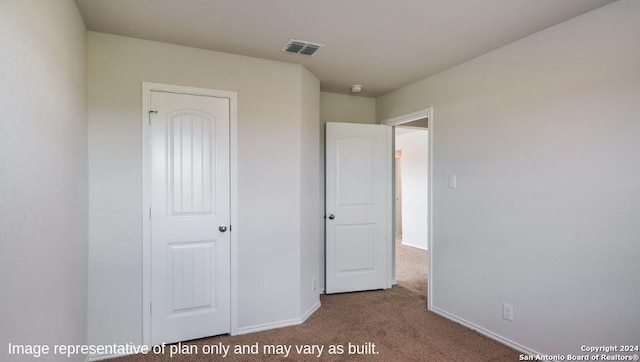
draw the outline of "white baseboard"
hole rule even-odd
[[[132,354],[110,354],[106,355],[88,355],[85,360],[88,361],[100,361],[102,360],[123,357]]]
[[[432,306],[431,311],[443,317],[453,321],[477,332],[487,337],[497,341],[512,348],[530,356],[543,355],[543,354],[535,351],[495,333],[475,324],[465,320],[455,315],[451,314],[436,307]]]
[[[320,301],[319,301],[309,309],[301,318],[297,319],[293,319],[269,323],[262,324],[239,328],[236,331],[236,335],[240,335],[273,329],[297,325],[304,323],[313,313],[319,309],[321,305]]]
[[[309,309],[301,318],[269,323],[247,327],[241,328],[237,330],[235,335],[238,335],[256,332],[272,329],[290,326],[297,325],[304,323],[313,313],[319,309],[321,305],[320,301],[319,301]],[[128,354],[111,354],[109,355],[94,355],[86,357],[86,361],[90,362],[126,356]]]
[[[321,302],[319,301],[311,307],[301,318],[301,322],[299,323],[304,323],[311,315],[321,307]]]
[[[416,245],[409,243],[407,243],[403,241],[401,244],[407,246],[423,250],[425,250],[426,252],[427,248],[423,246],[421,246]]]

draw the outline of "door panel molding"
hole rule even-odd
[[[228,91],[174,85],[148,82],[142,82],[142,89],[141,126],[142,150],[142,201],[141,205],[142,227],[142,302],[143,318],[142,322],[143,342],[146,346],[151,346],[151,266],[151,159],[150,138],[151,134],[150,119],[150,109],[151,92],[156,91],[201,96],[209,96],[229,99],[229,166],[230,222],[234,230],[238,230],[237,199],[237,93]],[[238,309],[237,290],[237,251],[236,233],[230,233],[230,335],[237,334]]]

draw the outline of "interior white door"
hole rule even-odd
[[[392,206],[392,132],[391,127],[383,125],[336,123],[327,122],[326,128],[326,293],[335,293],[367,290],[391,288]]]
[[[230,100],[226,98],[152,91],[150,103],[151,137],[151,343],[156,345],[228,333],[230,329],[230,206],[229,144]]]

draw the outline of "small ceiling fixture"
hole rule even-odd
[[[354,93],[358,93],[362,91],[362,85],[356,84],[354,85],[352,85],[351,90]]]
[[[281,50],[287,52],[299,54],[303,55],[312,56],[323,47],[326,46],[321,44],[301,40],[289,39],[289,41],[285,44]]]

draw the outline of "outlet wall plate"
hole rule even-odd
[[[448,180],[448,187],[452,189],[456,189],[457,187],[457,176],[455,175],[449,175]]]
[[[503,319],[513,322],[513,307],[512,305],[507,303],[503,303],[503,309],[502,307],[503,315]]]

